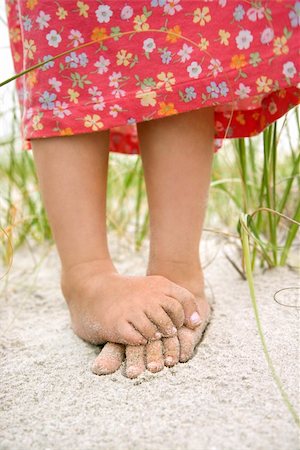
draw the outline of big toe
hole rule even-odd
[[[108,342],[104,346],[102,350],[94,362],[92,366],[92,372],[98,375],[110,374],[118,370],[121,365],[124,358],[125,350],[124,345],[120,344],[113,343]]]

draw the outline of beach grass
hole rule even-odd
[[[286,394],[274,367],[266,346],[257,309],[253,275],[255,270],[287,265],[294,269],[299,269],[299,265],[291,258],[299,245],[298,233],[300,222],[300,191],[299,160],[300,124],[298,107],[286,113],[284,125],[279,129],[277,121],[270,125],[259,136],[230,140],[214,157],[209,201],[203,232],[220,235],[236,247],[241,258],[231,262],[243,278],[247,280],[261,342],[271,373],[294,420],[299,426],[299,418]],[[7,135],[1,139],[0,168],[0,185],[1,189],[0,210],[0,256],[5,266],[9,269],[15,252],[24,245],[54,243],[47,217],[41,198],[32,153],[20,149],[19,119],[15,100],[10,120],[7,125]],[[111,153],[107,189],[107,223],[109,231],[118,235],[120,239],[126,240],[138,252],[149,233],[149,216],[143,170],[140,157],[135,155],[120,155]],[[286,136],[284,142],[280,147],[283,134]],[[296,146],[292,141],[292,133]]]

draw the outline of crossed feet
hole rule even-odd
[[[62,291],[69,307],[73,330],[81,338],[93,344],[105,344],[93,365],[92,371],[99,375],[112,373],[117,371],[126,357],[125,375],[130,378],[135,378],[147,369],[152,372],[159,372],[164,366],[171,367],[179,362],[186,362],[192,357],[196,346],[199,342],[210,319],[211,308],[205,296],[203,272],[200,266],[177,262],[157,260],[148,264],[147,276],[123,276],[118,273],[109,259],[78,264],[66,272],[62,270],[61,281]]]

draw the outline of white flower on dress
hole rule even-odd
[[[49,46],[57,48],[59,44],[62,40],[61,36],[59,34],[56,30],[51,30],[46,36],[47,41],[48,39],[48,44]]]
[[[88,89],[88,93],[92,96],[94,97],[99,96],[103,95],[102,94],[102,91],[98,90],[98,87],[97,86],[93,86]]]
[[[130,6],[127,5],[122,8],[120,16],[122,20],[127,20],[131,18],[133,14],[133,8]]]
[[[71,40],[74,47],[77,47],[79,44],[84,42],[84,40],[82,36],[82,33],[78,30],[76,30],[72,29],[68,37]]]
[[[31,119],[33,115],[33,108],[28,108],[27,112],[26,113],[26,119]]]
[[[54,77],[49,79],[48,78],[48,82],[53,89],[57,92],[60,92],[60,88],[62,84],[62,82],[56,79],[58,78]]]
[[[66,116],[72,115],[69,109],[68,108],[68,104],[65,102],[56,101],[55,106],[53,110],[53,115],[62,119],[63,118]]]
[[[122,112],[122,108],[118,104],[114,104],[116,105],[110,106],[110,110],[109,114],[113,117],[116,118],[119,112]]]
[[[97,67],[98,70],[96,71],[100,74],[102,74],[108,71],[108,67],[110,64],[110,60],[105,58],[103,55],[101,55],[96,63],[94,63],[94,66]]]
[[[283,69],[282,73],[288,78],[293,78],[296,73],[296,68],[293,62],[292,61],[288,61],[283,65]]]
[[[100,5],[95,12],[97,19],[99,23],[107,23],[109,22],[111,17],[113,14],[113,13],[109,5]]]
[[[156,46],[155,42],[153,38],[148,38],[144,40],[143,45],[143,49],[148,53],[152,52],[156,47]]]
[[[190,54],[193,52],[193,48],[185,43],[184,43],[182,47],[177,53],[180,57],[180,62],[185,62],[191,58]]]
[[[250,44],[253,40],[253,36],[250,30],[241,30],[236,38],[236,41],[238,49],[242,50],[243,49],[248,49],[250,46]]]
[[[247,16],[250,21],[254,22],[260,19],[263,19],[264,17],[264,12],[265,8],[263,7],[252,7],[247,10]]]
[[[117,88],[112,91],[112,94],[116,97],[114,98],[118,98],[125,97],[126,93],[126,91],[120,88],[120,86],[117,87]]]
[[[202,69],[200,65],[195,61],[193,61],[187,68],[188,73],[191,78],[198,78],[200,73],[202,72]]]
[[[261,35],[261,43],[263,44],[267,44],[271,42],[273,40],[274,36],[274,32],[272,28],[268,27],[269,28],[265,28]]]
[[[38,23],[40,31],[41,30],[43,30],[45,28],[49,27],[49,23],[48,22],[50,19],[51,18],[49,14],[47,14],[43,11],[40,11],[38,17],[36,18],[36,22]]]
[[[175,14],[175,12],[182,10],[182,6],[178,3],[180,3],[180,0],[167,0],[165,5],[164,7],[164,11],[166,14],[173,15]]]
[[[218,59],[212,58],[210,61],[210,66],[209,64],[208,69],[212,70],[213,75],[215,78],[218,74],[219,73],[223,71],[223,66],[222,68],[221,61]]]
[[[93,107],[94,110],[103,111],[105,107],[106,103],[105,104],[103,96],[99,96],[101,97],[92,97]]]
[[[109,76],[109,81],[110,79],[109,86],[115,87],[115,88],[119,87],[119,82],[120,78],[122,78],[121,72],[113,72],[113,74]]]
[[[235,92],[236,95],[239,96],[240,99],[244,99],[249,97],[249,92],[250,94],[251,90],[250,86],[247,86],[243,83],[239,83],[239,87],[238,88]]]

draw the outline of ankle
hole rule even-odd
[[[168,259],[156,257],[150,257],[147,269],[147,275],[161,275],[178,284],[188,289],[195,294],[202,295],[204,286],[204,277],[202,268],[199,259],[187,260]]]
[[[77,282],[83,283],[85,279],[97,274],[98,276],[102,274],[109,273],[117,273],[117,270],[114,265],[110,257],[102,258],[82,262],[67,266],[63,264],[61,271],[61,286],[64,293],[70,290],[72,286],[76,288]]]

